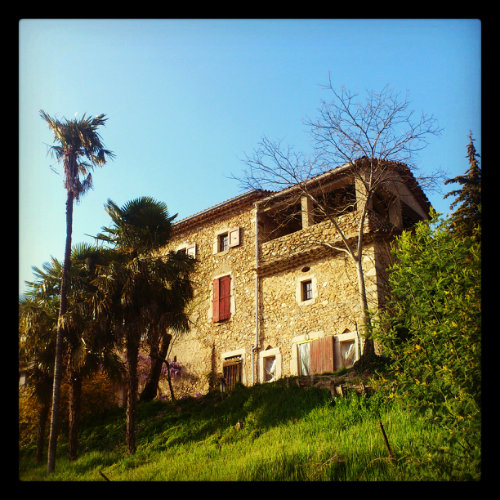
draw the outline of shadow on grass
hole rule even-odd
[[[272,384],[262,384],[248,388],[240,384],[222,398],[220,393],[215,392],[196,398],[187,398],[174,403],[154,402],[140,404],[138,410],[138,443],[149,442],[158,448],[164,448],[176,444],[186,444],[192,441],[199,441],[211,436],[219,437],[226,432],[231,433],[236,426],[241,426],[244,436],[248,431],[255,437],[272,427],[302,418],[312,410],[331,401],[331,397],[328,391],[316,388],[302,389],[284,379]]]

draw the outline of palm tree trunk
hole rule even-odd
[[[128,454],[134,454],[136,450],[136,434],[135,421],[136,413],[137,391],[137,377],[138,343],[135,332],[129,332],[128,334],[126,350],[127,350],[128,378],[126,407],[126,441]]]
[[[50,410],[50,404],[44,404],[39,410],[38,414],[37,435],[36,463],[41,463],[42,460],[45,436],[46,425],[48,418]]]
[[[74,197],[73,192],[69,189],[67,194],[66,211],[66,242],[61,284],[60,303],[59,317],[56,336],[53,389],[49,444],[47,470],[48,474],[52,473],[55,468],[55,460],[58,430],[59,405],[61,381],[62,381],[62,369],[63,333],[62,318],[66,311],[67,307],[67,298],[69,287],[69,274],[71,263],[71,249],[72,227],[73,203]]]
[[[163,364],[166,363],[166,358],[169,346],[172,336],[166,333],[162,336],[159,348],[156,346],[152,346],[150,353],[151,363],[151,367],[146,384],[141,394],[140,399],[142,401],[150,401],[154,399],[157,394],[159,381]]]
[[[68,457],[71,462],[77,458],[78,445],[78,423],[80,414],[81,404],[82,382],[82,378],[81,374],[72,369],[70,373],[69,396],[69,416],[68,453]]]

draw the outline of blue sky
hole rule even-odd
[[[241,193],[239,183],[229,177],[242,171],[244,154],[250,154],[263,136],[282,140],[299,150],[308,151],[309,137],[303,119],[315,116],[321,100],[329,98],[323,87],[330,73],[336,87],[344,86],[353,91],[380,90],[388,83],[396,92],[407,93],[413,110],[434,115],[443,131],[419,156],[419,166],[424,173],[443,168],[450,178],[463,173],[469,167],[465,152],[470,130],[474,135],[476,150],[481,153],[481,22],[473,19],[308,20],[196,20],[126,19],[106,20],[26,19],[19,23],[19,293],[25,290],[24,281],[33,279],[32,266],[40,266],[52,256],[62,260],[65,240],[65,193],[61,168],[46,151],[53,138],[45,122],[39,117],[40,108],[58,119],[105,113],[109,120],[101,132],[104,145],[116,154],[115,159],[93,173],[94,187],[74,208],[73,243],[89,241],[110,221],[103,207],[109,197],[119,205],[141,196],[150,196],[167,203],[170,213],[182,218]],[[426,193],[437,211],[448,212],[450,201],[442,198],[452,187],[446,185],[441,193]]]

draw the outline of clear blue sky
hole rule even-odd
[[[19,285],[22,294],[25,280],[33,279],[32,266],[40,266],[52,256],[62,260],[65,240],[65,193],[61,168],[46,151],[53,138],[39,114],[40,108],[58,119],[105,113],[109,119],[101,134],[105,145],[116,154],[115,160],[93,173],[94,187],[74,208],[73,242],[94,241],[86,234],[95,235],[110,221],[103,207],[109,197],[119,205],[145,194],[167,203],[170,213],[182,218],[241,193],[239,184],[228,177],[242,171],[245,153],[251,153],[263,136],[283,140],[301,150],[308,150],[308,135],[302,119],[315,116],[321,100],[329,96],[321,86],[327,83],[329,72],[336,87],[344,85],[351,91],[380,90],[386,85],[409,96],[413,110],[434,115],[444,130],[420,156],[419,166],[425,173],[444,168],[450,178],[463,173],[469,167],[465,152],[471,130],[479,154],[481,150],[480,81],[481,25],[479,20],[409,20],[77,20],[25,19],[19,23]],[[450,201],[441,199],[452,187],[445,186],[442,193],[426,193],[437,211],[448,212]]]

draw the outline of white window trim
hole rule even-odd
[[[274,381],[275,381],[281,378],[281,374],[282,372],[281,368],[282,364],[282,357],[279,348],[273,348],[263,351],[259,352],[259,380],[264,383],[264,362],[265,358],[270,357],[275,357],[276,364]]]
[[[334,360],[335,366],[335,370],[340,369],[344,366],[340,354],[340,343],[344,341],[349,341],[354,340],[355,355],[354,362],[358,360],[360,356],[360,351],[359,338],[357,332],[348,332],[344,333],[335,335]]]
[[[303,306],[309,305],[315,303],[318,296],[317,280],[314,274],[310,274],[308,275],[302,275],[296,279],[296,301],[298,305]],[[302,300],[302,284],[306,281],[311,281],[312,289],[312,298],[307,300]]]
[[[241,245],[241,227],[225,227],[224,229],[218,230],[215,234],[215,238],[213,244],[213,255],[220,254],[218,255],[225,254],[230,251],[231,248],[237,247]],[[219,251],[219,237],[225,234],[227,233],[228,237],[228,250]]]

